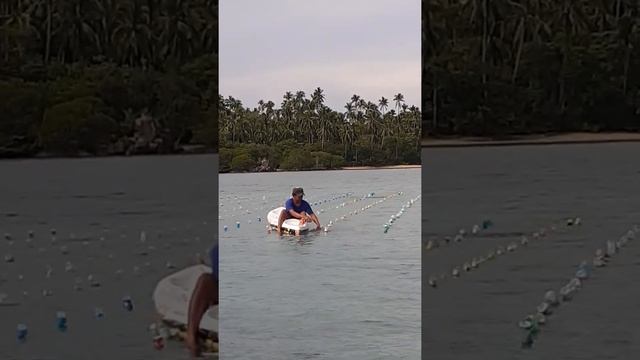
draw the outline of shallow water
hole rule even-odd
[[[151,296],[157,281],[167,275],[193,263],[197,252],[206,257],[206,251],[216,240],[217,156],[190,156],[0,161],[0,261],[0,293],[6,293],[18,306],[0,306],[0,359],[185,359],[189,357],[181,344],[170,342],[164,350],[158,351],[152,347],[152,337],[147,331],[148,325],[155,320],[155,311]],[[66,311],[69,327],[66,333],[59,332],[55,324],[55,317],[58,310]],[[29,330],[27,341],[21,344],[16,340],[16,325],[25,322]],[[123,311],[120,298],[128,295],[134,300],[134,312]],[[87,281],[89,273],[102,283],[97,289],[89,287]],[[95,319],[94,307],[102,307],[104,319]],[[75,278],[81,278],[83,290],[74,290]],[[26,242],[28,230],[33,230],[36,238],[30,243]],[[66,261],[73,263],[76,272],[65,272]],[[15,263],[6,263],[3,256],[9,253],[15,257]],[[147,240],[143,245],[139,240],[141,231],[147,231]],[[57,229],[56,242],[51,242],[51,228]],[[4,233],[12,234],[13,244],[4,239]],[[46,289],[52,291],[52,296],[44,297],[41,292]],[[67,246],[68,254],[62,254],[60,246]],[[50,278],[45,277],[49,266],[53,269]],[[167,262],[171,262],[177,269],[167,269]],[[144,250],[148,251],[148,255],[138,254]]]
[[[421,205],[418,199],[385,235],[383,224],[408,201],[420,194],[420,169],[397,170],[340,171],[256,174],[226,174],[220,176],[220,258],[221,286],[220,327],[221,359],[418,359],[420,355],[420,259],[419,244]],[[337,208],[343,202],[360,198],[374,191],[374,197],[384,197],[400,191],[404,193],[336,223],[328,232],[311,233],[299,239],[292,237],[279,237],[274,233],[267,234],[265,220],[268,211],[283,204],[296,184],[304,187],[307,201],[311,203],[351,192],[351,196],[312,206],[314,211],[327,210],[317,215],[323,224],[382,199],[369,198]]]
[[[520,349],[524,332],[517,327],[517,322],[535,310],[547,290],[557,290],[573,276],[581,260],[591,261],[596,248],[604,248],[607,240],[616,240],[634,225],[640,223],[640,198],[637,193],[640,182],[640,144],[594,144],[590,145],[569,145],[450,149],[423,149],[423,201],[427,204],[422,222],[423,243],[456,234],[460,228],[470,228],[486,219],[492,219],[494,226],[460,242],[430,251],[423,250],[423,278],[444,272],[449,275],[452,268],[520,238],[521,234],[529,235],[529,245],[490,261],[457,279],[447,278],[435,289],[423,284],[423,354],[430,359],[629,359],[640,351],[640,306],[637,300],[637,279],[640,274],[640,238],[631,242],[605,268],[597,268],[571,302],[562,304],[549,318],[531,349]],[[549,230],[552,223],[557,229],[537,240],[532,239],[531,234],[544,226]],[[563,218],[578,216],[583,220],[581,227],[567,226]]]

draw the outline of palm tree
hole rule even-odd
[[[5,0],[0,3],[0,26],[1,60],[8,61],[11,52],[21,56],[27,53],[31,58],[35,49],[45,65],[53,57],[64,63],[86,60],[95,56],[134,66],[153,60],[155,66],[161,69],[167,56],[173,57],[179,65],[200,55],[214,52],[217,46],[217,6],[214,0],[201,0],[190,2],[183,0],[165,0],[161,2],[146,0],[75,0],[65,1],[43,0]]]
[[[201,45],[205,53],[217,52],[218,46],[218,20],[217,1],[207,0],[199,20],[201,29],[199,31],[201,35],[200,38]]]
[[[380,112],[381,110],[383,117],[385,112],[385,111],[388,107],[388,98],[387,100],[384,96],[378,101]]]
[[[399,113],[402,103],[404,103],[404,96],[400,93],[399,93],[394,96],[393,100],[395,103],[398,110]]]
[[[313,94],[312,95],[312,104],[314,105],[314,109],[315,109],[323,104],[324,100],[324,97],[323,90],[319,87],[315,89]]]
[[[116,26],[116,18],[119,8],[119,6],[115,0],[94,0],[94,5],[97,10],[98,18],[97,22],[98,24],[97,28],[99,41],[106,57],[112,60],[116,59],[117,55],[113,45],[113,36]],[[47,0],[49,3],[53,0]]]
[[[140,65],[151,58],[153,37],[150,23],[149,10],[147,6],[143,4],[141,0],[131,0],[130,2],[124,3],[118,8],[117,23],[113,33],[113,41],[118,50],[118,59],[123,63],[133,66]]]
[[[272,144],[289,139],[298,142],[300,134],[304,134],[306,145],[318,145],[322,151],[327,151],[327,144],[333,145],[330,149],[341,148],[341,155],[348,161],[352,149],[355,163],[363,162],[363,151],[366,155],[367,161],[373,163],[382,159],[377,159],[376,150],[384,150],[377,153],[390,153],[384,148],[395,146],[395,158],[399,159],[399,147],[409,136],[415,136],[418,143],[419,108],[401,103],[402,113],[397,115],[393,109],[383,116],[377,104],[366,100],[358,96],[345,104],[345,113],[339,113],[322,104],[323,96],[321,89],[316,89],[310,99],[305,98],[304,93],[299,90],[294,97],[290,91],[284,95],[281,109],[273,110],[275,104],[271,101],[259,100],[255,108],[246,108],[237,100],[231,97],[222,102],[220,114],[221,139],[227,146],[240,143]],[[291,111],[296,118],[291,124],[286,121],[287,111]],[[399,139],[392,142],[388,139]]]
[[[193,11],[189,6],[188,2],[184,0],[165,0],[165,6],[159,19],[160,37],[160,55],[163,59],[172,58],[176,60],[180,63],[185,58],[193,57],[195,50],[194,40],[196,40],[192,24],[196,22],[196,17]]]
[[[53,7],[53,0],[46,0],[46,35],[44,61],[45,64],[49,64],[50,57],[51,53],[51,49],[52,27],[52,19],[53,15],[52,14],[54,10]]]
[[[561,4],[561,12],[558,12],[553,22],[561,26],[563,38],[561,70],[561,75],[559,81],[559,88],[558,103],[562,113],[564,113],[566,106],[566,75],[568,71],[568,64],[570,60],[573,36],[588,29],[590,25],[587,18],[583,12],[582,8],[570,0],[563,0]]]
[[[71,61],[85,60],[85,55],[95,54],[101,52],[101,47],[97,32],[92,17],[95,17],[95,9],[90,6],[93,4],[80,0],[71,0],[60,4],[60,23],[53,35],[59,44],[58,54],[59,58]]]
[[[361,99],[359,95],[355,94],[351,96],[351,104],[357,106],[359,103]]]
[[[9,54],[12,48],[15,48],[19,59],[22,59],[26,42],[25,39],[29,39],[33,34],[37,34],[37,30],[32,21],[32,15],[35,4],[31,4],[19,1],[15,4],[8,3],[5,11],[4,20],[2,23],[1,29],[4,34],[4,57],[5,61],[9,61]]]

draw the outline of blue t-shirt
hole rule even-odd
[[[293,209],[295,212],[299,213],[305,211],[308,215],[313,214],[313,212],[309,203],[304,200],[301,200],[301,202],[299,206],[295,205],[292,198],[290,198],[286,201],[285,205],[285,209],[288,211]]]
[[[212,273],[216,278],[216,280],[219,276],[219,252],[217,244],[216,246],[211,249],[209,254],[210,256],[211,263],[212,269]]]

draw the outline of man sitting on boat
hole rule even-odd
[[[316,230],[321,229],[320,221],[311,208],[310,204],[304,200],[303,201],[304,193],[303,188],[299,187],[294,187],[292,191],[292,197],[285,202],[285,209],[281,213],[278,222],[277,231],[280,236],[282,233],[282,225],[285,220],[292,218],[300,219],[301,223],[312,221],[316,224]]]

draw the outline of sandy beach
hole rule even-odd
[[[640,142],[640,133],[626,132],[598,133],[591,133],[577,132],[575,133],[530,135],[522,136],[512,136],[507,139],[502,140],[498,140],[490,138],[468,137],[449,139],[441,139],[423,138],[421,144],[423,148],[444,147],[465,147],[490,146],[538,145],[567,144],[594,143],[627,142]]]
[[[386,166],[349,166],[340,168],[330,169],[315,169],[293,170],[284,170],[278,169],[274,171],[267,171],[263,173],[286,173],[309,172],[327,171],[352,170],[387,170],[408,169],[412,169],[421,168],[421,165],[388,165]],[[260,173],[255,171],[241,172],[236,172],[231,171],[227,172],[220,172],[227,174],[249,174]]]

